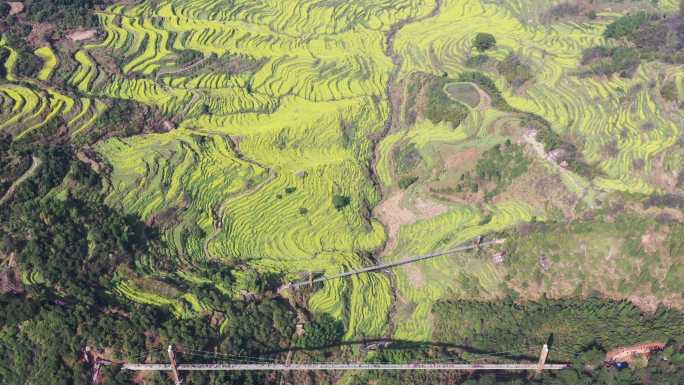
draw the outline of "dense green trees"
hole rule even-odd
[[[639,50],[631,47],[613,47],[611,48],[600,46],[588,48],[584,50],[581,62],[584,65],[589,66],[589,73],[599,75],[610,75],[614,73],[618,73],[624,77],[631,77],[632,73],[636,70],[641,61],[641,54]]]
[[[104,4],[103,0],[53,0],[49,1],[31,0],[25,1],[26,8],[25,12],[31,21],[53,23],[57,24],[59,29],[66,29],[80,27],[96,27],[98,24],[97,18],[92,12],[93,7],[98,4]]]
[[[3,2],[1,3],[0,4],[0,19],[2,19],[8,16],[11,10],[11,8],[8,3]]]
[[[513,145],[509,140],[505,145],[496,145],[482,154],[476,166],[476,173],[481,178],[496,183],[496,187],[491,191],[487,193],[492,197],[502,191],[511,184],[514,179],[526,172],[531,161],[525,157],[523,146],[517,145]]]
[[[103,203],[101,177],[87,165],[75,159],[72,148],[46,142],[12,141],[10,136],[0,136],[0,180],[13,181],[29,167],[32,154],[44,161],[34,175],[22,183],[12,198],[0,208],[0,259],[13,255],[21,272],[35,282],[24,286],[20,294],[0,294],[0,382],[4,385],[35,383],[50,385],[89,384],[89,367],[78,359],[85,345],[107,349],[107,356],[116,359],[141,360],[140,353],[172,343],[189,350],[206,351],[218,350],[227,353],[257,356],[266,352],[277,352],[290,346],[294,328],[294,314],[288,303],[269,299],[247,303],[228,298],[211,286],[174,283],[186,291],[195,292],[213,306],[213,310],[193,319],[178,319],[166,308],[135,304],[110,294],[118,267],[126,266],[124,270],[137,271],[136,260],[145,255],[161,266],[172,266],[165,255],[157,254],[159,238],[155,230],[146,226],[135,216],[121,214]],[[238,374],[192,375],[191,382],[198,384],[263,384],[271,381],[264,373]],[[208,262],[194,267],[199,273],[228,284],[234,279],[228,266]],[[114,366],[105,370],[107,384],[130,384],[130,373],[119,373]],[[272,278],[254,275],[255,290],[262,291]],[[166,360],[158,352],[148,356],[153,361]],[[189,354],[183,360],[192,361],[199,358]]]
[[[299,338],[295,341],[296,345],[303,348],[313,348],[329,346],[339,341],[344,333],[344,325],[339,321],[334,319],[327,314],[319,314],[313,322],[309,323],[304,326],[304,335]]]
[[[427,92],[427,100],[426,104],[425,117],[434,123],[445,122],[449,122],[453,127],[457,127],[468,115],[468,108],[462,103],[454,100],[448,96],[444,90],[445,85],[454,80],[443,77],[441,78],[432,78],[429,84]]]
[[[512,87],[519,87],[527,81],[533,78],[531,67],[520,59],[518,55],[511,53],[504,59],[498,62],[496,66],[497,70],[507,81]]]
[[[650,14],[642,11],[620,17],[607,25],[603,33],[604,37],[620,45],[611,47],[593,47],[585,50],[581,64],[589,67],[589,70],[581,75],[592,75],[590,74],[607,75],[618,73],[623,77],[631,77],[638,67],[641,61],[650,61],[657,60],[669,63],[684,63],[684,34],[682,13],[678,14],[664,15]]]
[[[574,299],[550,300],[520,304],[509,301],[499,302],[482,302],[459,300],[437,302],[433,308],[435,317],[434,338],[438,341],[468,346],[485,351],[499,352],[503,351],[519,355],[533,354],[544,343],[551,340],[552,360],[570,360],[576,355],[598,345],[606,349],[652,340],[684,339],[684,314],[662,308],[653,314],[645,314],[629,302],[616,302],[594,298],[579,301]]]
[[[604,31],[603,36],[606,38],[620,38],[633,36],[636,30],[646,22],[648,18],[648,14],[645,12],[640,12],[633,14],[629,14],[621,17],[609,24]]]
[[[10,224],[13,235],[26,234],[23,238],[18,237],[13,239],[23,270],[40,272],[43,278],[51,284],[67,287],[77,283],[74,281],[91,284],[109,276],[120,263],[129,263],[135,255],[145,251],[146,246],[144,225],[135,217],[118,215],[108,207],[68,197],[65,201],[50,199],[39,202],[32,202],[15,209],[12,215],[18,219]]]
[[[478,33],[475,37],[473,41],[473,45],[478,51],[482,52],[492,48],[496,46],[496,39],[492,34],[488,33]]]
[[[509,139],[505,144],[498,144],[487,150],[478,158],[474,173],[468,172],[461,174],[459,182],[456,187],[455,192],[469,191],[476,194],[483,186],[488,187],[484,197],[487,201],[505,190],[512,182],[516,178],[524,174],[527,170],[531,161],[526,157],[522,146],[512,144]]]

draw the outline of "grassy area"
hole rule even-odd
[[[682,303],[684,293],[681,283],[681,272],[678,266],[682,253],[673,242],[681,233],[681,225],[662,225],[651,219],[625,213],[616,215],[600,216],[591,220],[578,221],[571,224],[539,224],[532,227],[533,231],[525,227],[510,236],[505,247],[510,252],[510,258],[506,260],[507,272],[507,283],[526,297],[532,292],[544,292],[553,297],[560,297],[579,293],[585,295],[598,292],[617,298],[629,297],[641,304],[651,306],[659,301],[671,303]]]
[[[452,83],[446,84],[444,90],[448,95],[450,97],[455,100],[463,103],[473,108],[478,106],[481,102],[480,95],[478,91],[472,83],[460,83]]]

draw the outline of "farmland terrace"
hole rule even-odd
[[[684,310],[684,85],[683,14],[678,1],[442,0],[233,0],[49,1],[0,2],[0,276],[22,278],[0,302],[20,309],[0,335],[17,335],[38,313],[57,318],[98,313],[104,318],[84,329],[82,319],[54,323],[73,326],[71,351],[117,325],[135,335],[140,352],[169,343],[192,345],[179,330],[193,330],[205,350],[296,356],[322,354],[364,356],[371,362],[410,362],[410,354],[435,357],[450,355],[487,361],[496,351],[525,359],[551,336],[566,345],[553,351],[564,364],[581,356],[590,361],[621,345],[682,339],[680,312]],[[133,353],[132,345],[110,349],[128,338],[108,337],[100,356],[114,360]],[[401,349],[375,352],[344,344],[379,339],[397,342]],[[378,380],[364,375],[343,377],[349,383]],[[662,353],[671,359],[680,346],[672,342]],[[49,347],[41,336],[20,337]],[[488,247],[460,247],[479,239]],[[34,383],[17,374],[12,383]],[[605,330],[592,338],[581,330]]]

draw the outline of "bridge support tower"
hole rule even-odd
[[[173,346],[174,345],[169,345],[168,349],[168,353],[170,361],[171,369],[174,382],[174,385],[182,385],[182,382],[179,374],[178,369],[175,353]]]
[[[540,353],[540,357],[539,358],[537,372],[542,372],[544,368],[545,362],[547,358],[549,350],[548,349],[548,345],[544,344]]]

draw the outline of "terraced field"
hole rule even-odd
[[[16,51],[9,47],[4,40],[0,39],[0,48],[8,51],[8,57],[4,64],[7,82],[0,83],[0,115],[1,119],[0,130],[8,130],[16,134],[16,139],[20,139],[35,129],[51,125],[58,125],[63,121],[68,123],[67,127],[74,133],[84,130],[90,127],[97,118],[105,109],[103,102],[87,97],[77,99],[62,93],[42,82],[50,79],[55,68],[58,64],[58,60],[51,48],[47,46],[37,49],[35,54],[43,59],[44,65],[36,79],[19,77],[15,75]]]
[[[381,247],[385,238],[382,225],[367,214],[380,198],[369,173],[373,144],[369,138],[381,130],[387,118],[388,105],[385,92],[393,64],[385,54],[386,34],[394,23],[427,13],[434,5],[417,2],[365,2],[320,4],[316,2],[272,2],[268,4],[180,1],[167,1],[130,6],[114,6],[99,15],[107,35],[101,42],[84,46],[74,55],[80,66],[67,81],[90,97],[109,97],[127,99],[154,105],[176,118],[177,129],[170,132],[102,142],[97,150],[113,167],[110,202],[150,220],[165,220],[165,242],[186,261],[218,260],[225,263],[244,264],[259,272],[275,272],[293,280],[303,271],[334,272],[366,263],[366,255]],[[378,336],[386,329],[391,297],[388,277],[373,274],[327,285],[310,299],[310,308],[348,320],[348,336]],[[121,74],[108,73],[102,57],[120,56]],[[349,197],[349,205],[338,210],[331,204],[334,195]],[[144,297],[130,286],[122,286],[121,293],[133,299]],[[179,64],[179,57],[193,52],[196,58]]]
[[[17,53],[0,40],[0,46],[8,51],[6,81],[0,83],[0,129],[15,132],[17,141],[44,127],[63,130],[76,139],[89,133],[115,100],[129,100],[156,108],[165,118],[160,129],[142,128],[147,134],[100,140],[94,148],[110,167],[106,202],[159,227],[167,250],[182,268],[171,277],[185,282],[212,282],[221,292],[236,296],[255,288],[253,275],[273,276],[281,283],[302,279],[302,273],[331,274],[372,263],[375,259],[391,260],[446,249],[477,237],[559,215],[572,220],[576,208],[594,207],[611,192],[642,193],[671,192],[673,187],[652,176],[681,171],[683,155],[674,150],[684,122],[681,109],[663,99],[660,89],[673,80],[680,95],[684,76],[679,66],[654,61],[641,64],[633,76],[580,76],[582,51],[589,47],[614,44],[601,37],[605,26],[627,10],[654,6],[649,2],[601,3],[595,19],[548,19],[548,10],[562,1],[425,0],[291,1],[163,0],[111,6],[98,14],[104,33],[95,43],[73,43],[73,69],[48,45],[34,51],[44,64],[34,80],[16,75]],[[374,273],[328,282],[308,297],[308,308],[345,320],[347,338],[389,336],[413,340],[429,340],[432,332],[431,307],[436,300],[454,297],[498,299],[504,295],[508,269],[482,253],[440,258],[403,267],[390,274]],[[153,270],[154,260],[138,261],[149,270],[149,277],[123,276],[113,292],[138,302],[171,307],[177,316],[188,319],[211,308],[202,297],[171,290],[159,282],[169,277]],[[546,119],[554,132],[574,139],[584,159],[601,174],[592,178],[554,164],[530,132],[525,113]],[[464,73],[473,71],[473,36],[479,32],[493,33],[498,44],[486,54],[499,63],[514,55],[528,66],[531,78],[516,86],[492,66],[475,68],[493,81],[500,95],[478,79],[460,79]],[[499,192],[490,180],[473,184],[479,159],[494,148],[504,152],[523,147],[528,164]],[[194,268],[212,261],[238,268],[232,283],[204,276]],[[434,100],[446,105],[450,113],[438,117],[429,107]],[[75,91],[66,93],[48,85],[57,76]],[[678,2],[660,0],[660,10],[674,11]]]
[[[667,191],[669,186],[655,183],[648,175],[659,171],[660,162],[669,162],[671,171],[681,169],[681,160],[672,149],[681,133],[682,113],[663,101],[658,91],[665,80],[679,76],[679,67],[660,63],[642,64],[633,78],[578,76],[583,49],[606,43],[601,35],[606,24],[618,15],[606,9],[596,20],[542,23],[541,14],[560,2],[547,1],[501,2],[471,0],[446,1],[435,17],[405,26],[396,36],[395,49],[403,58],[400,79],[409,79],[416,72],[452,77],[473,69],[467,67],[468,59],[476,54],[471,46],[475,33],[486,31],[497,37],[497,47],[486,55],[500,61],[513,53],[530,65],[535,77],[521,88],[512,87],[494,68],[482,70],[493,80],[507,102],[516,110],[533,113],[546,119],[557,132],[582,139],[582,155],[604,174],[591,180],[538,158],[541,167],[532,182],[552,176],[562,183],[555,194],[592,208],[598,198],[612,191],[646,194]],[[390,248],[384,251],[385,258],[398,259],[410,254],[445,249],[476,236],[552,215],[554,209],[566,210],[561,203],[551,210],[522,186],[514,185],[512,191],[494,199],[494,205],[450,199],[441,192],[460,175],[480,152],[508,138],[524,142],[526,129],[514,114],[493,108],[473,108],[477,104],[455,98],[470,105],[468,117],[452,132],[444,122],[437,126],[425,121],[412,123],[405,118],[395,119],[394,130],[379,143],[377,171],[384,188],[383,210],[398,213],[386,217],[395,232]],[[447,257],[400,269],[397,273],[396,337],[429,341],[431,335],[430,306],[433,301],[454,296],[491,298],[503,295],[502,285],[506,279],[507,269],[492,262],[489,255]],[[404,193],[396,187],[405,172],[419,177]],[[409,170],[401,169],[410,148],[419,162]],[[572,289],[567,287],[562,295],[572,295]],[[457,90],[445,88],[452,98]],[[661,4],[664,10],[673,5]],[[482,224],[486,212],[488,223]],[[404,92],[412,92],[409,84]]]

